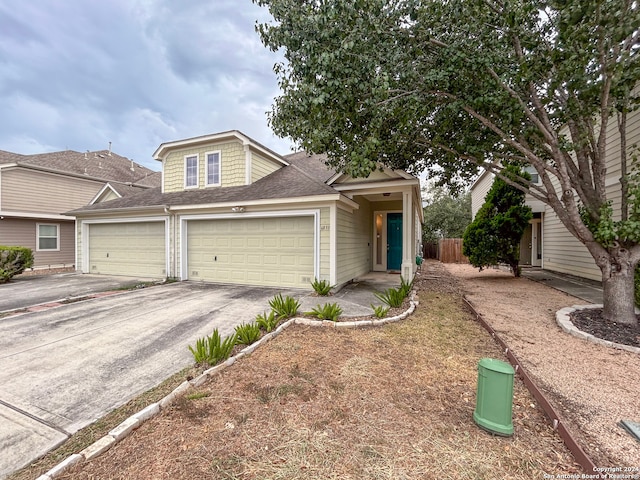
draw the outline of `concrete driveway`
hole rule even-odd
[[[38,312],[0,318],[0,453],[0,478],[36,459],[65,440],[73,433],[192,363],[193,359],[187,347],[217,327],[223,336],[232,333],[236,325],[254,320],[256,315],[268,309],[268,300],[279,292],[299,298],[308,296],[308,292],[289,290],[183,282],[130,291]],[[22,299],[23,306],[32,294],[30,288],[39,281],[9,284],[12,294]],[[5,284],[0,290],[2,310],[11,307]],[[54,289],[56,299],[68,296]],[[109,277],[102,277],[107,281],[114,281]]]

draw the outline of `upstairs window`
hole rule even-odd
[[[37,251],[59,251],[59,225],[55,224],[36,224],[37,234]]]
[[[191,188],[198,187],[198,158],[197,154],[192,156],[185,156],[185,188]]]
[[[206,158],[206,186],[218,186],[221,184],[220,175],[221,166],[220,163],[220,151],[214,152],[208,152],[205,154]]]

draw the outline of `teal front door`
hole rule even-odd
[[[387,270],[401,270],[402,258],[402,213],[387,213]]]

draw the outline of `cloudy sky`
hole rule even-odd
[[[163,142],[234,129],[240,130],[257,141],[283,154],[290,152],[290,142],[276,137],[268,127],[266,114],[279,91],[272,66],[282,58],[263,47],[254,29],[256,20],[264,21],[270,18],[267,10],[247,0],[3,0],[0,4],[0,149],[25,154],[71,149],[78,151],[107,149],[110,140],[115,152],[157,170],[161,167],[152,157],[153,151]]]

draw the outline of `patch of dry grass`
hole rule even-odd
[[[69,479],[149,479],[212,478],[235,479],[436,479],[518,479],[541,478],[543,474],[580,472],[557,435],[548,427],[541,411],[518,379],[514,389],[514,437],[505,438],[489,435],[473,424],[478,361],[483,357],[504,358],[485,331],[473,321],[454,291],[421,291],[419,308],[407,320],[380,328],[349,330],[295,326],[249,356],[241,359],[221,374],[140,427],[138,431],[95,460],[76,466],[60,478]]]

